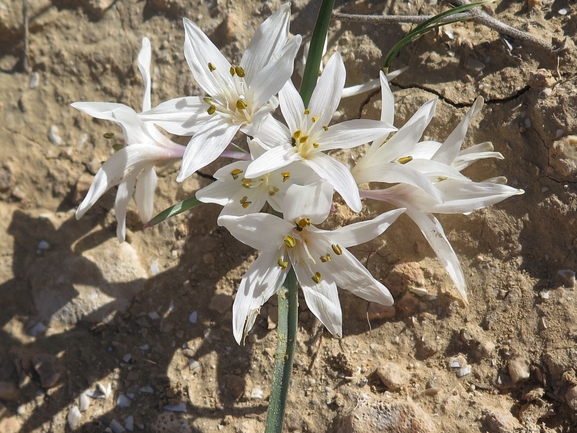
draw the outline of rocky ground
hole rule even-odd
[[[105,132],[121,133],[113,124],[94,120],[70,107],[73,101],[113,101],[139,108],[143,84],[135,64],[142,36],[150,37],[153,49],[153,104],[176,96],[196,94],[198,90],[184,60],[182,16],[196,21],[231,60],[238,60],[258,24],[280,5],[280,1],[122,0],[29,0],[28,72],[23,69],[23,19],[21,1],[0,0],[0,222],[0,432],[58,432],[73,431],[256,432],[264,428],[277,335],[274,299],[264,306],[246,346],[239,347],[232,338],[230,309],[239,280],[257,255],[214,224],[220,209],[209,204],[144,231],[133,206],[129,214],[127,243],[119,244],[115,236],[114,191],[109,192],[78,222],[73,215],[100,165],[121,138],[104,139]],[[502,39],[498,33],[474,22],[456,24],[431,34],[404,50],[392,66],[410,68],[393,81],[399,127],[427,99],[439,97],[437,115],[425,135],[442,142],[479,94],[487,100],[485,108],[472,125],[465,146],[490,140],[506,160],[484,160],[467,170],[475,181],[501,175],[526,193],[471,215],[440,217],[465,270],[471,305],[464,307],[434,253],[408,218],[403,217],[381,238],[352,250],[391,291],[397,301],[395,309],[379,309],[343,292],[344,336],[339,340],[329,336],[301,301],[299,341],[284,431],[317,432],[577,432],[577,308],[575,304],[577,174],[577,58],[573,43],[577,27],[577,11],[566,0],[518,2],[506,0],[485,7],[490,14],[547,42],[567,40],[567,49],[557,53],[527,43]],[[407,26],[332,22],[328,50],[340,50],[346,62],[349,86],[376,77],[384,54],[411,27]],[[179,166],[165,165],[159,169],[156,211],[189,197],[210,180],[197,174],[183,183],[174,182]],[[437,14],[440,6],[417,2],[336,2],[344,13]],[[381,97],[364,95],[348,99],[341,109],[342,118],[379,117]],[[292,32],[310,36],[319,2],[293,2]],[[360,216],[341,205],[330,219],[332,227],[370,217],[386,208],[369,202]],[[210,176],[221,162],[204,169]]]

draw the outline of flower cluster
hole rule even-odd
[[[302,37],[289,35],[290,7],[288,2],[260,25],[238,65],[229,63],[196,24],[185,19],[185,56],[194,78],[203,91],[204,95],[180,97],[151,107],[150,42],[145,37],[137,62],[145,83],[142,113],[119,103],[75,102],[73,107],[99,119],[111,120],[122,127],[127,144],[103,164],[77,213],[79,219],[108,189],[118,185],[115,207],[119,241],[125,240],[126,210],[130,198],[134,197],[141,218],[146,222],[152,217],[154,192],[156,185],[155,163],[172,159],[181,160],[181,168],[176,180],[180,182],[222,156],[238,159],[214,172],[215,181],[195,194],[198,200],[224,206],[217,222],[240,241],[262,251],[242,280],[233,307],[234,336],[240,344],[251,328],[262,305],[279,290],[288,273],[294,271],[310,309],[334,335],[342,335],[342,316],[337,291],[337,286],[372,302],[391,306],[394,300],[389,292],[346,248],[368,241],[382,234],[402,213],[406,213],[418,226],[453,280],[462,298],[466,303],[466,283],[457,257],[434,213],[468,213],[523,192],[503,184],[500,178],[475,183],[460,171],[480,158],[502,158],[489,142],[461,149],[471,118],[481,110],[483,100],[479,98],[462,121],[443,143],[418,140],[434,114],[436,100],[426,102],[400,130],[394,128],[394,100],[385,76],[381,73],[383,109],[380,120],[361,119],[331,123],[343,93],[346,73],[344,64],[338,51],[330,57],[306,107],[291,79]],[[332,209],[334,191],[338,192],[346,204],[356,213],[362,210],[362,198],[387,201],[398,208],[366,221],[329,231],[316,227],[325,221]],[[352,169],[328,154],[333,149],[350,149],[371,142],[369,149]],[[248,153],[227,150],[239,132],[246,137]],[[172,134],[191,137],[186,147],[172,142],[158,128]],[[376,183],[394,184],[384,189],[366,188]],[[266,204],[276,215],[262,212]]]

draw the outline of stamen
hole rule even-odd
[[[232,66],[231,66],[229,71],[230,71],[231,76],[234,76],[236,73],[235,68]]]
[[[324,131],[328,131],[329,127],[325,125],[325,126],[322,127]]]
[[[443,175],[441,176],[440,176],[436,179],[440,182],[448,179],[448,177]]]
[[[337,244],[332,244],[331,247],[334,253],[338,255],[341,255],[342,253],[342,248]]]
[[[234,68],[236,73],[239,77],[244,78],[245,76],[245,72],[243,68],[239,66],[237,66]]]
[[[317,116],[313,116],[311,119],[313,123],[317,121],[318,119],[318,117]]]
[[[291,137],[291,145],[292,147],[296,147],[296,139],[293,137]]]
[[[212,72],[216,70],[216,66],[210,62],[209,61],[208,66],[209,70]]]
[[[296,222],[297,228],[298,226],[301,230],[311,225],[311,219],[309,218],[301,218],[300,220]]]
[[[331,254],[328,254],[324,256],[320,256],[320,258],[321,262],[326,263],[326,262],[330,262],[332,259],[330,255]]]
[[[308,108],[304,110],[304,114],[306,115],[310,114],[310,110]]]
[[[238,176],[244,171],[239,169],[235,169],[230,172],[232,173],[230,173],[233,179],[234,180],[238,179]]]
[[[246,209],[251,203],[252,205],[252,202],[250,201],[244,201],[246,202],[242,203],[242,207]]]
[[[243,100],[239,99],[238,101],[237,99],[236,105],[237,109],[242,110],[246,109],[247,107],[247,105]]]
[[[274,196],[279,190],[278,188],[273,186],[271,190],[269,190],[269,196]]]
[[[413,160],[413,157],[411,156],[405,156],[407,157],[402,157],[397,160],[400,164],[405,164]]]
[[[319,148],[320,145],[317,143],[313,143],[313,148]]]
[[[243,205],[244,208],[244,203],[246,203],[248,199],[248,197],[247,196],[243,196],[240,200],[241,201],[239,201],[241,205]]]
[[[212,98],[208,97],[204,97],[203,100],[206,103],[212,105]]]
[[[241,183],[243,187],[248,189],[251,188],[252,184],[252,179],[243,178],[243,181],[242,179]]]
[[[123,144],[115,144],[112,146],[114,151],[116,152],[120,150],[126,146]]]
[[[312,276],[312,280],[317,284],[319,284],[322,279],[322,277],[320,273],[318,272],[316,272],[315,275]]]
[[[306,142],[308,140],[309,136],[307,135],[300,137],[299,141],[301,144]]]
[[[293,136],[296,140],[297,139],[299,138],[301,134],[301,130],[298,130],[294,132]]]
[[[289,235],[284,238],[284,242],[287,247],[292,248],[296,246],[296,239],[293,237]]]
[[[116,133],[110,132],[106,132],[108,133],[104,133],[103,136],[106,139],[110,139],[114,138],[115,134]]]
[[[281,172],[281,175],[283,179],[281,180],[284,182],[290,178],[290,172]]]
[[[283,261],[282,258],[279,258],[277,262],[277,263],[281,268],[284,272],[287,269],[288,265],[288,261]]]
[[[207,108],[207,113],[210,115],[214,114],[216,111],[216,106],[214,105],[210,105],[208,109]]]

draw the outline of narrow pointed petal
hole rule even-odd
[[[267,151],[248,166],[245,177],[250,178],[254,178],[265,174],[282,168],[295,161],[301,159],[300,155],[295,152],[287,151],[286,146],[276,146]]]
[[[293,185],[288,188],[283,206],[284,217],[286,221],[293,223],[297,218],[306,217],[310,218],[312,223],[316,225],[321,223],[328,217],[332,205],[333,187],[329,182],[321,180],[311,185],[302,186],[298,185]]]
[[[213,74],[219,74],[221,78],[230,87],[234,87],[230,75],[230,64],[217,48],[197,25],[184,17],[185,37],[185,42],[184,47],[185,57],[195,79],[202,88],[210,95],[217,95],[221,84]],[[211,73],[208,65],[210,63],[217,69]]]
[[[216,181],[197,191],[195,195],[198,200],[204,203],[214,203],[223,206],[229,203],[231,199],[238,190],[238,185],[234,182],[226,182]]]
[[[137,180],[134,198],[137,205],[140,217],[143,222],[146,222],[151,220],[153,216],[153,204],[154,194],[157,184],[157,176],[153,166],[151,166],[143,169]]]
[[[329,283],[323,279],[319,284],[311,284],[311,276],[300,267],[295,267],[296,273],[304,295],[307,306],[311,311],[323,324],[331,334],[342,337],[342,313],[337,288],[335,283]]]
[[[144,92],[142,106],[142,111],[150,110],[151,106],[151,78],[150,74],[151,56],[151,47],[149,39],[145,36],[142,40],[142,47],[139,53],[137,61],[138,67],[143,78],[144,84]]]
[[[184,154],[181,169],[176,180],[181,182],[198,170],[216,160],[229,144],[239,129],[239,125],[231,124],[221,119],[216,120],[205,123],[200,131],[192,137],[188,144]]]
[[[394,124],[395,104],[394,97],[389,85],[387,78],[383,71],[380,71],[380,79],[382,100],[381,121],[392,125]]]
[[[431,214],[423,213],[417,210],[409,208],[407,214],[418,226],[453,281],[462,299],[466,304],[468,303],[466,289],[466,284],[463,272],[458,258],[446,236],[442,227],[438,220]]]
[[[261,306],[274,294],[279,290],[290,267],[283,271],[281,267],[277,264],[280,252],[276,254],[270,253],[261,253],[260,255],[251,266],[241,281],[233,306],[233,334],[238,344],[243,344],[243,340],[253,326]]]
[[[393,305],[394,300],[388,289],[374,278],[366,268],[347,250],[343,249],[341,255],[333,255],[331,261],[326,263],[334,279],[339,287],[352,293],[370,302],[374,302],[388,306]]]
[[[183,136],[191,136],[199,130],[203,123],[209,120],[210,116],[207,112],[208,105],[199,97],[181,97],[166,101],[149,110],[139,114],[139,118],[143,121],[149,121],[159,126],[171,134]]]
[[[315,154],[314,158],[306,160],[306,163],[322,178],[327,180],[342,197],[349,207],[355,212],[360,212],[362,208],[358,189],[355,180],[349,170],[342,164],[329,156],[319,152]]]
[[[115,215],[117,222],[117,237],[120,243],[124,242],[126,234],[126,221],[127,207],[134,191],[136,180],[136,175],[132,175],[119,185],[115,201]]]
[[[301,122],[303,118],[305,109],[302,98],[290,79],[289,79],[280,91],[279,94],[279,98],[281,111],[290,131],[297,131],[301,126]]]
[[[239,241],[256,249],[267,252],[277,251],[283,244],[285,236],[293,229],[294,225],[278,217],[269,214],[259,213],[242,216],[234,216],[224,215],[219,217],[217,221],[218,225],[226,227],[232,235]]]
[[[397,130],[394,126],[378,121],[367,119],[357,119],[340,123],[329,127],[327,131],[321,135],[318,142],[322,151],[336,149],[346,149],[355,147],[369,142],[386,135],[391,132]]]
[[[478,97],[475,101],[473,105],[459,124],[446,140],[433,157],[434,160],[447,164],[451,164],[458,155],[468,129],[470,122],[474,116],[480,112],[484,103],[483,97]]]
[[[461,150],[451,165],[456,169],[460,171],[477,161],[481,159],[495,158],[496,159],[504,159],[504,156],[499,152],[495,152],[492,142],[484,142],[472,146],[466,149]]]
[[[294,59],[301,43],[301,38],[298,34],[288,42],[282,52],[278,60],[267,64],[261,71],[259,71],[252,81],[251,89],[253,89],[255,99],[254,106],[259,107],[268,101],[274,95],[276,95],[290,78],[294,69]]]
[[[275,147],[282,147],[282,145],[290,143],[291,139],[291,134],[288,128],[282,123],[270,116],[262,123],[260,128],[255,137],[258,140],[268,149]]]
[[[243,56],[240,65],[245,71],[247,79],[247,85],[251,85],[251,79],[255,77],[258,72],[263,69],[265,65],[271,61],[274,57],[285,45],[288,39],[290,19],[290,3],[285,3],[279,9],[263,22],[256,31]]]
[[[335,52],[329,60],[312,94],[308,108],[312,114],[318,117],[317,123],[321,126],[329,124],[340,102],[342,91],[345,83],[346,75],[345,66],[339,53]]]
[[[406,209],[403,208],[390,211],[382,214],[372,220],[360,222],[344,226],[331,232],[329,236],[332,242],[346,248],[370,241],[383,233]]]

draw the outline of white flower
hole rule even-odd
[[[280,107],[289,128],[271,118],[264,123],[255,138],[271,149],[251,163],[247,170],[246,177],[251,178],[284,167],[293,162],[301,162],[313,169],[321,178],[326,179],[343,198],[352,210],[359,212],[362,207],[356,183],[348,169],[342,164],[324,153],[332,149],[356,147],[394,130],[391,125],[372,120],[355,120],[347,121],[329,127],[328,125],[340,101],[345,79],[345,68],[338,51],[330,59],[311,97],[309,107],[305,109],[302,99],[290,79],[279,93]]]
[[[404,210],[400,209],[385,213],[372,220],[346,226],[333,231],[324,231],[313,226],[325,220],[330,210],[332,197],[332,188],[325,180],[309,186],[292,185],[287,192],[284,205],[284,220],[269,214],[260,213],[241,216],[220,216],[218,224],[224,226],[240,241],[262,251],[241,281],[233,307],[233,332],[236,340],[240,343],[252,327],[261,306],[279,290],[289,270],[293,267],[309,308],[334,335],[342,336],[342,314],[337,291],[337,286],[349,291],[366,300],[392,306],[393,299],[386,287],[372,277],[367,270],[346,248],[371,240],[386,230]]]
[[[314,172],[304,165],[299,166],[292,164],[284,169],[276,170],[251,179],[245,177],[246,170],[251,161],[237,161],[216,171],[214,176],[217,180],[211,184],[197,191],[195,196],[200,202],[220,204],[224,207],[220,215],[245,215],[251,213],[259,212],[267,202],[277,211],[283,213],[282,207],[287,189],[294,184],[304,185],[319,179]],[[249,139],[249,144],[252,158],[257,157],[263,153],[262,148]]]
[[[81,218],[105,192],[114,186],[119,185],[115,203],[115,213],[118,224],[117,235],[120,242],[124,242],[126,230],[126,215],[128,203],[133,194],[142,220],[147,221],[153,217],[153,198],[157,180],[154,165],[160,161],[181,158],[184,153],[184,147],[171,141],[158,131],[152,123],[141,121],[133,109],[123,104],[98,102],[77,102],[70,105],[75,108],[96,118],[113,121],[122,127],[127,145],[110,157],[99,170],[85,198],[77,209],[76,218]],[[151,103],[150,91],[151,81],[149,72],[151,57],[150,41],[143,37],[143,45],[138,57],[138,65],[144,80],[145,88],[143,99],[143,110],[150,109]]]
[[[199,169],[214,161],[226,148],[238,130],[252,136],[263,121],[278,104],[275,96],[292,74],[294,59],[302,39],[298,35],[288,40],[290,16],[290,3],[285,3],[279,10],[261,24],[246,50],[238,66],[230,64],[199,27],[188,19],[184,19],[185,35],[185,57],[195,79],[208,96],[203,98],[195,97],[179,98],[166,102],[143,114],[141,118],[154,121],[171,133],[182,135],[193,135],[187,146],[182,165],[177,181],[182,181]]]

